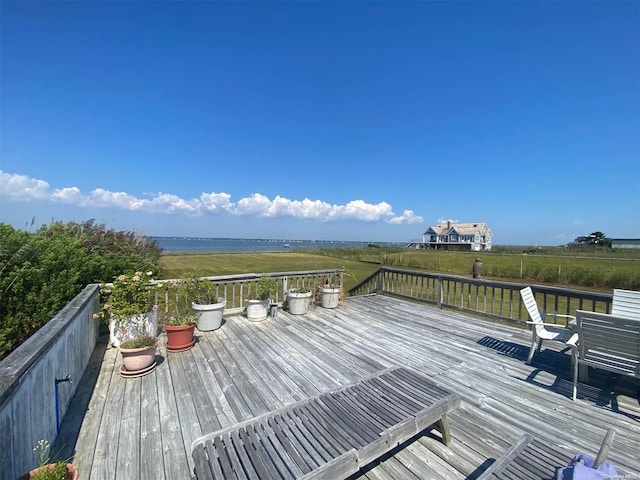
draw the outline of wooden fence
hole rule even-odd
[[[0,362],[0,479],[14,479],[37,466],[37,458],[33,448],[39,440],[45,440],[52,444],[56,438],[61,421],[65,414],[95,347],[98,337],[99,321],[92,316],[99,309],[99,284],[88,286],[45,325],[20,346]]]
[[[340,288],[343,284],[343,269],[330,269],[326,270],[316,270],[259,274],[253,273],[202,277],[202,280],[210,281],[215,285],[217,297],[226,299],[225,315],[239,313],[244,309],[246,301],[254,297],[257,283],[263,275],[273,278],[277,282],[276,297],[272,299],[275,303],[282,304],[286,298],[286,292],[291,288],[313,290],[327,282],[334,284]],[[178,304],[189,305],[189,299],[183,299],[179,297],[178,289],[174,288],[179,280],[174,279],[153,282],[160,287],[156,291],[156,303],[159,307],[160,315],[167,313]]]
[[[528,284],[475,279],[466,277],[383,267],[348,292],[349,296],[372,294],[390,295],[410,300],[432,304],[440,308],[449,308],[480,315],[497,320],[521,324],[528,320],[528,315],[521,300],[519,291]],[[609,313],[611,308],[612,294],[600,293],[538,285],[530,285],[535,295],[539,308],[545,312],[574,315],[577,309]]]

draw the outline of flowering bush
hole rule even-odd
[[[141,336],[154,336],[157,325],[157,308],[153,305],[155,296],[151,281],[151,273],[136,272],[132,274],[122,274],[115,278],[112,284],[103,285],[101,292],[102,305],[100,311],[94,316],[109,324],[112,343],[117,346],[123,341]]]
[[[118,275],[112,285],[109,300],[109,308],[110,314],[119,318],[145,312],[147,312],[151,309],[154,298],[153,291],[150,285],[151,277],[151,271],[145,275],[141,272],[136,272],[130,275],[126,274]]]

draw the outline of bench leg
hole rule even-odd
[[[451,440],[450,426],[448,418],[446,414],[443,414],[437,425],[438,430],[441,432],[442,436],[443,443],[448,446],[450,444]]]

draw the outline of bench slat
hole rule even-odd
[[[304,408],[296,408],[292,413],[302,422],[304,422],[304,426],[315,439],[323,445],[331,459],[338,456],[345,450],[338,451],[337,446],[332,442],[328,440],[330,437],[329,433],[320,425],[313,421],[313,417],[309,416]]]
[[[263,455],[266,454],[279,473],[280,477],[284,480],[290,480],[295,478],[285,463],[281,456],[282,450],[274,446],[274,442],[278,443],[273,433],[264,420],[257,422],[252,426],[264,449]]]

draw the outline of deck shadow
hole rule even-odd
[[[73,459],[76,445],[81,426],[88,411],[88,407],[96,385],[100,372],[103,359],[108,346],[108,337],[106,338],[100,338],[96,344],[88,365],[79,381],[77,389],[61,422],[60,430],[51,449],[57,458],[68,459]]]
[[[485,336],[476,342],[480,345],[492,349],[502,355],[517,359],[518,360],[525,361],[529,351],[529,347],[516,343],[502,340],[489,336]]]
[[[633,421],[640,422],[640,416],[624,410],[624,403],[637,401],[640,405],[640,386],[630,378],[593,369],[589,369],[589,384],[578,382],[578,399],[592,403],[599,408],[607,408],[613,412],[625,416]],[[558,374],[553,384],[549,385],[536,381],[535,377],[542,371],[538,368],[532,371],[524,381],[561,395],[572,398],[573,382],[571,378],[564,378]]]
[[[364,478],[366,474],[382,463],[388,460],[412,443],[417,441],[421,438],[430,438],[440,442],[442,441],[442,437],[430,426],[403,442],[399,444],[391,450],[371,462],[360,467],[359,471],[345,478],[345,480],[354,480]]]

